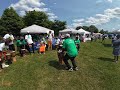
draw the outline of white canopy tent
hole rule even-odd
[[[65,29],[61,31],[59,31],[59,34],[68,34],[66,33],[73,34],[77,34],[79,32],[77,30],[73,29]]]
[[[85,42],[89,40],[91,40],[91,33],[87,31],[85,31],[85,30],[81,28],[81,29],[78,30],[78,32],[81,36],[82,35],[84,43]]]
[[[34,34],[47,33],[48,34],[50,30],[54,35],[54,31],[46,28],[44,27],[42,27],[37,25],[33,25],[28,27],[27,27],[23,29],[21,29],[21,33],[24,34],[28,33],[28,30],[30,34]]]
[[[81,29],[78,30],[78,33],[81,34],[92,34],[90,32],[86,31],[85,30],[81,28]]]

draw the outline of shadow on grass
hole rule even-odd
[[[101,57],[97,59],[104,61],[114,62],[114,59],[110,58],[107,58]]]
[[[49,65],[57,69],[58,70],[65,70],[65,65],[61,65],[57,62],[59,61],[54,60],[53,61],[49,61]]]
[[[112,47],[112,45],[110,44],[104,44],[103,42],[104,47]]]

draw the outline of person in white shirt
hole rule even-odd
[[[4,48],[5,49],[9,48],[5,45],[7,45],[7,43],[0,43],[0,57],[1,67],[2,69],[8,67],[10,65],[6,65],[5,62],[6,56],[6,52],[4,52]]]
[[[53,35],[51,31],[49,31],[48,38],[48,48],[52,50],[52,43]]]
[[[7,43],[9,44],[9,50],[14,51],[15,51],[14,41],[13,43],[14,39],[14,37],[11,32],[9,34],[5,34],[3,38],[6,42]]]
[[[34,44],[32,38],[32,37],[29,32],[29,30],[26,36],[25,34],[25,40],[27,41],[27,45],[29,49],[29,51],[28,49],[29,53],[31,53],[30,48],[32,45],[32,50],[34,54]]]

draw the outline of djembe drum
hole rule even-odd
[[[6,55],[6,60],[11,60],[11,55],[12,54],[8,53]]]
[[[22,54],[24,57],[26,53],[26,49],[21,49]]]
[[[12,62],[11,53],[9,52],[7,52],[6,56],[6,60],[8,64],[12,64]]]
[[[11,53],[11,57],[13,62],[16,62],[16,55],[15,51],[12,51]]]
[[[4,52],[0,51],[0,57],[1,61],[7,60],[6,59],[6,53],[7,52],[3,51]]]

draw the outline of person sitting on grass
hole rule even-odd
[[[9,48],[8,49],[8,44],[6,42],[2,42],[1,44],[0,42],[0,61],[1,67],[2,69],[7,67],[10,66],[5,64],[6,60],[6,57],[7,51]]]
[[[66,55],[64,56],[64,60],[63,58],[65,65],[66,63],[67,69],[67,70],[71,71],[76,70],[78,70],[76,63],[75,58],[78,54],[78,52],[75,44],[73,39],[70,38],[70,34],[66,34],[66,37],[63,43],[63,47],[62,47],[64,52],[65,51],[66,51]],[[73,67],[74,68],[71,67],[68,61],[70,59],[71,60]]]
[[[76,37],[75,41],[74,39],[75,43],[75,44],[77,48],[78,52],[79,52],[80,46],[80,42],[79,37]]]
[[[118,61],[118,57],[120,54],[120,35],[117,35],[117,40],[113,41],[113,51],[114,59],[117,64]]]

